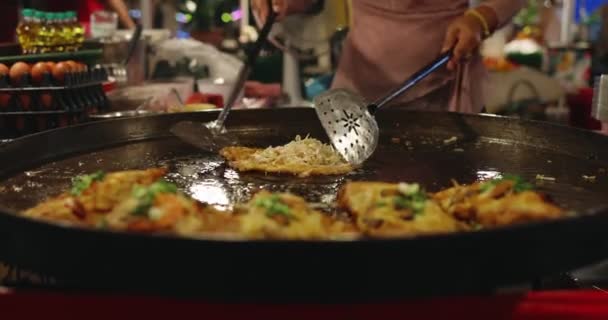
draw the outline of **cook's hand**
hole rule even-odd
[[[269,13],[270,8],[268,6],[268,0],[251,0],[252,9],[257,18],[260,25],[262,25],[265,23]],[[272,0],[272,10],[277,13],[277,20],[279,20],[286,16],[288,11],[288,0]]]
[[[446,37],[444,41],[442,52],[446,51],[453,47],[453,57],[448,63],[447,68],[453,71],[462,59],[471,56],[481,43],[482,37],[483,27],[480,21],[475,17],[468,15],[463,15],[452,22],[448,27]]]

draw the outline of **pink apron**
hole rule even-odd
[[[353,24],[346,40],[332,88],[346,88],[357,92],[372,102],[401,83],[410,75],[439,55],[448,25],[468,8],[468,0],[353,0]],[[397,104],[422,109],[445,110],[463,112],[479,112],[482,107],[482,94],[485,72],[481,57],[477,54],[466,62],[461,64],[456,72],[442,70],[435,72],[397,100]],[[494,8],[498,15],[500,23],[504,24],[523,4],[524,0],[490,0],[483,3]]]

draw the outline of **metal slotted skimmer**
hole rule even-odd
[[[430,74],[446,64],[452,58],[452,50],[449,50],[410,77],[401,85],[382,98],[373,103],[369,104],[360,96],[346,89],[337,89],[328,91],[314,98],[315,110],[332,144],[345,160],[352,164],[359,165],[369,158],[374,152],[378,144],[379,134],[379,129],[374,116],[376,111],[395,99],[422,80]]]
[[[349,163],[360,164],[372,155],[378,142],[379,134],[379,129],[377,124],[371,113],[368,110],[367,105],[362,98],[344,89],[338,89],[329,91],[315,98],[314,104],[318,115],[326,132],[335,148]]]

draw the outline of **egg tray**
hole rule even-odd
[[[35,86],[30,74],[24,74],[17,85],[12,85],[8,76],[0,76],[0,139],[13,138],[42,131],[84,122],[88,120],[91,113],[106,112],[109,106],[108,100],[103,89],[103,84],[107,77],[106,70],[99,68],[95,68],[85,72],[66,74],[62,82],[53,78],[50,73],[43,74],[41,79]]]
[[[85,113],[71,113],[67,112],[61,113],[54,113],[42,112],[40,113],[21,114],[23,115],[12,114],[8,116],[0,115],[0,140],[5,139],[14,139],[26,135],[44,131],[68,126],[88,121],[88,115]]]
[[[101,67],[93,67],[95,68],[90,68],[86,71],[66,73],[63,75],[63,79],[57,79],[49,72],[42,74],[42,78],[38,84],[34,84],[31,74],[23,74],[21,78],[16,84],[12,84],[8,75],[0,75],[0,92],[34,91],[49,90],[57,90],[74,89],[98,85],[102,85],[108,79],[108,75],[106,69]]]
[[[0,44],[0,63],[11,64],[18,62],[34,63],[40,61],[58,61],[74,60],[84,62],[88,64],[94,64],[99,63],[103,56],[103,45],[98,41],[90,40],[85,42],[80,50],[72,52],[55,52],[40,54],[22,54],[21,47],[18,43],[4,43]]]
[[[47,114],[56,114],[82,112],[95,108],[102,110],[106,108],[108,104],[107,98],[103,89],[103,84],[108,77],[104,68],[94,68],[84,72],[65,74],[64,79],[60,81],[52,77],[50,73],[43,74],[41,80],[35,85],[30,74],[24,74],[17,84],[12,84],[8,76],[0,76],[0,116],[13,115],[39,114],[43,112]]]

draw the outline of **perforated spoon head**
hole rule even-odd
[[[371,156],[375,150],[378,144],[379,134],[379,129],[376,121],[368,109],[368,105],[362,97],[346,89],[334,89],[326,92],[314,98],[314,107],[323,127],[336,151],[348,162],[355,165],[361,164]]]

